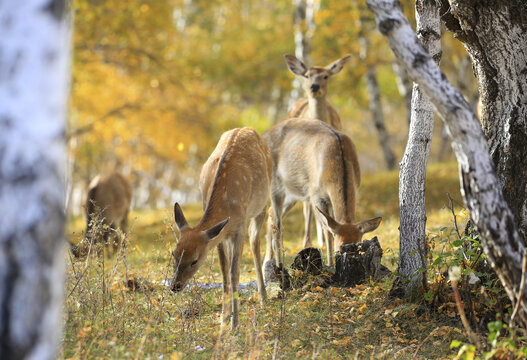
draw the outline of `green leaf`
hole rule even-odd
[[[456,348],[462,345],[462,342],[458,340],[453,340],[450,345],[450,347],[451,349]]]

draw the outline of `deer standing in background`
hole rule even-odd
[[[87,225],[86,236],[88,243],[97,243],[98,231],[102,231],[102,237],[106,245],[112,244],[113,254],[118,250],[120,243],[116,230],[120,229],[124,234],[127,230],[127,219],[131,203],[132,195],[132,188],[127,180],[120,174],[115,172],[107,175],[97,175],[91,182],[89,186],[85,209]],[[81,252],[80,246],[72,245],[72,251],[75,256],[79,256]]]
[[[265,216],[265,211],[269,195],[272,174],[272,162],[268,146],[252,128],[242,128],[224,132],[216,148],[203,167],[200,177],[200,189],[202,194],[204,215],[196,227],[189,226],[179,205],[174,205],[175,221],[181,235],[173,254],[174,260],[174,275],[172,283],[172,290],[180,291],[194,274],[205,260],[210,250],[217,246],[222,274],[223,289],[222,330],[228,321],[232,310],[232,329],[236,329],[239,321],[238,304],[238,290],[240,271],[240,264],[248,220],[250,219],[249,236],[257,278],[260,303],[266,299],[266,292],[262,273],[260,251],[259,232]]]
[[[307,97],[298,99],[293,105],[288,115],[289,118],[293,118],[300,117],[304,118],[317,119],[329,124],[335,129],[341,131],[342,125],[338,114],[334,107],[329,104],[326,99],[328,82],[330,77],[339,73],[350,59],[352,55],[347,55],[333,62],[325,67],[313,67],[309,68],[301,61],[294,56],[290,55],[284,55],[288,67],[292,73],[300,77]],[[311,246],[311,229],[312,209],[308,203],[304,203],[303,207],[305,222],[303,246],[305,248]],[[321,232],[321,228],[317,222],[317,227],[319,246],[323,246],[323,236]],[[268,249],[271,244],[268,242]]]
[[[307,202],[318,211],[314,214],[323,226],[327,245],[329,267],[333,265],[333,240],[329,233],[333,235],[337,251],[341,245],[360,242],[363,234],[375,230],[381,222],[380,217],[356,223],[355,214],[356,193],[360,184],[360,169],[355,146],[349,137],[337,131],[319,120],[294,118],[279,123],[261,135],[269,145],[273,162],[273,175],[271,193],[272,248],[276,263],[281,264],[280,254],[282,253],[282,217],[298,201]],[[270,254],[266,254],[266,260],[270,260]]]

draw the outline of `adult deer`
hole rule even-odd
[[[127,229],[127,219],[132,197],[132,189],[128,181],[120,174],[115,172],[105,175],[97,175],[90,183],[85,207],[87,224],[86,239],[91,243],[98,241],[98,237],[102,234],[102,238],[106,245],[112,244],[113,253],[116,252],[120,243],[116,231],[118,228],[124,233]],[[77,246],[72,244],[72,251],[76,256],[80,255],[81,249]]]
[[[260,303],[266,299],[266,292],[261,267],[259,233],[264,217],[271,184],[272,162],[268,146],[252,128],[242,128],[229,131],[223,134],[216,148],[204,165],[200,177],[200,189],[202,194],[204,214],[197,226],[191,227],[187,222],[179,205],[174,205],[175,221],[181,235],[173,254],[174,260],[174,275],[172,285],[173,290],[180,291],[194,274],[205,260],[209,251],[215,247],[218,248],[223,284],[222,330],[228,320],[232,310],[232,328],[236,329],[239,321],[238,306],[238,291],[241,257],[248,219],[250,219],[249,233],[251,249],[256,270]]]
[[[305,91],[308,98],[301,98],[294,103],[289,113],[289,118],[301,117],[306,118],[317,119],[329,124],[334,128],[338,130],[342,129],[340,118],[337,112],[334,108],[326,99],[329,78],[339,73],[350,59],[352,55],[347,55],[333,62],[325,67],[314,67],[308,68],[302,61],[291,55],[284,55],[288,67],[292,73],[300,77]]]
[[[325,123],[318,120],[295,118],[278,123],[262,135],[269,145],[273,162],[273,174],[271,196],[272,242],[275,261],[281,265],[282,241],[281,236],[283,215],[298,201],[307,201],[317,210],[315,214],[324,228],[328,254],[328,264],[333,267],[333,240],[329,233],[333,235],[337,250],[342,245],[361,241],[363,234],[375,230],[381,222],[380,217],[360,222],[355,221],[355,206],[357,190],[360,184],[360,169],[355,146],[349,137],[337,131]],[[270,257],[266,253],[266,261]]]
[[[305,91],[308,98],[301,98],[294,103],[288,115],[288,118],[295,118],[300,117],[304,118],[317,119],[329,124],[335,129],[340,131],[342,127],[339,115],[335,109],[326,99],[329,78],[339,73],[350,59],[352,55],[347,55],[333,62],[325,67],[313,67],[309,68],[301,61],[294,56],[290,55],[285,55],[286,64],[292,73],[300,77]],[[303,246],[305,248],[311,246],[311,230],[312,208],[305,202],[303,207],[305,223]],[[320,228],[317,223],[319,246],[322,246],[323,240]]]

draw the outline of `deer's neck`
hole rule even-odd
[[[333,206],[334,217],[337,222],[344,223],[353,223],[355,220],[355,201],[353,193],[348,193],[344,201],[337,201],[331,205]]]
[[[317,119],[328,123],[329,117],[328,106],[325,98],[318,98],[308,97],[308,108],[307,117]]]

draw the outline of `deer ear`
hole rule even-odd
[[[330,75],[335,75],[341,71],[347,62],[351,59],[351,55],[349,54],[333,62],[327,66],[326,65],[326,70],[330,72],[332,74]]]
[[[179,231],[181,232],[184,228],[188,226],[188,224],[183,213],[181,208],[177,201],[174,205],[174,213],[175,221]]]
[[[340,224],[324,211],[317,207],[316,206],[317,211],[322,215],[323,219],[322,224],[323,222],[323,226],[333,233],[335,233],[340,225]]]
[[[221,222],[213,226],[204,232],[207,238],[210,245],[217,245],[219,239],[217,238],[220,233],[230,220],[230,217]]]
[[[382,220],[382,217],[376,217],[356,224],[356,225],[358,229],[362,234],[373,231],[374,230],[378,228]]]
[[[305,75],[308,70],[306,66],[298,59],[294,56],[285,54],[284,57],[286,61],[286,63],[291,72],[292,72],[297,75],[301,76],[305,76]]]

